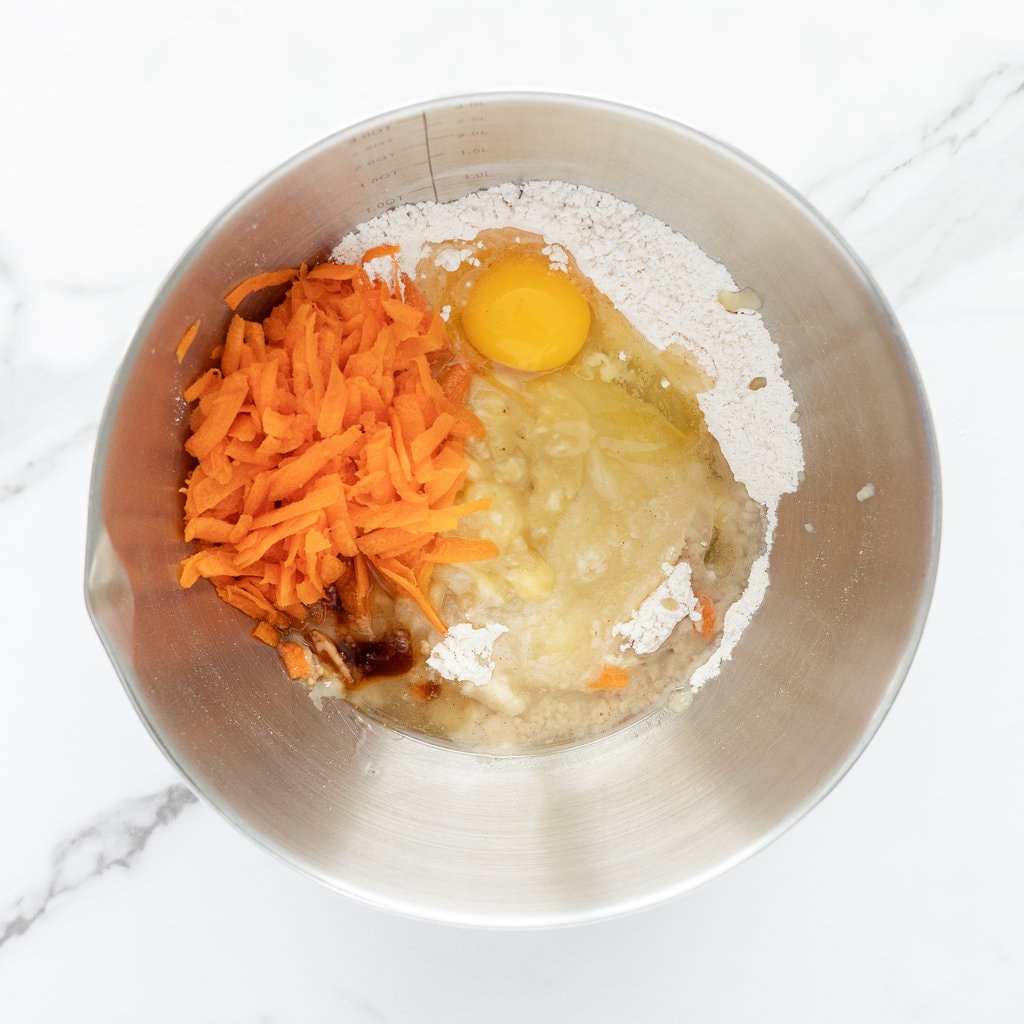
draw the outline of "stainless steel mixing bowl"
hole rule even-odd
[[[546,95],[500,94],[439,101],[390,114],[339,133],[296,157],[247,192],[210,226],[173,270],[137,332],[112,389],[97,445],[89,518],[87,600],[95,625],[145,725],[193,788],[258,844],[327,885],[375,904],[435,920],[503,926],[528,926],[582,921],[640,908],[691,889],[744,859],[792,825],[832,788],[863,750],[898,692],[922,630],[937,565],[939,496],[936,450],[922,387],[894,317],[860,263],[815,212],[769,173],[725,145],[658,117],[604,102]],[[570,180],[615,194],[687,235],[764,297],[764,315],[798,402],[806,457],[806,481],[781,503],[768,595],[731,659],[683,715],[663,711],[604,739],[549,753],[496,757],[457,752],[379,727],[338,701],[318,712],[299,685],[285,681],[274,653],[249,637],[251,622],[221,603],[207,585],[181,590],[175,572],[186,549],[180,525],[186,410],[181,393],[207,356],[196,345],[180,367],[172,351],[186,326],[199,317],[208,331],[226,324],[223,294],[246,275],[325,255],[345,231],[387,208],[416,200],[452,200],[490,184],[537,178]],[[875,497],[856,499],[868,483]]]

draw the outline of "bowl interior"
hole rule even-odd
[[[386,116],[325,140],[260,182],[210,226],[172,272],[135,337],[111,393],[97,448],[90,513],[86,595],[92,617],[133,702],[159,745],[205,798],[265,848],[330,886],[380,905],[434,919],[494,925],[534,925],[584,920],[637,908],[685,891],[736,863],[782,832],[828,791],[860,753],[891,703],[913,656],[933,585],[938,538],[937,464],[927,408],[911,358],[891,313],[856,260],[814,212],[764,170],[717,142],[655,117],[605,103],[553,96],[497,95],[438,102]],[[275,654],[249,638],[251,623],[220,602],[208,586],[181,591],[175,573],[186,550],[180,526],[187,408],[180,395],[207,357],[197,344],[179,367],[173,350],[185,327],[200,317],[206,334],[226,324],[223,294],[246,275],[325,255],[348,229],[384,210],[410,201],[455,199],[490,184],[540,178],[562,179],[612,193],[686,234],[764,298],[764,317],[799,405],[806,462],[806,481],[780,504],[768,595],[731,659],[683,715],[662,712],[604,739],[564,750],[511,757],[466,754],[412,739],[369,722],[342,702],[316,709],[299,687],[284,680]],[[875,496],[857,500],[868,483]]]

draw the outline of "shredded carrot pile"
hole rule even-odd
[[[194,404],[186,449],[197,461],[185,487],[185,538],[198,546],[180,565],[180,584],[189,588],[200,578],[209,578],[222,599],[264,624],[254,632],[267,643],[275,643],[274,632],[304,620],[306,610],[334,587],[349,615],[360,615],[375,584],[413,599],[434,627],[443,632],[446,626],[428,597],[431,574],[435,564],[493,557],[498,551],[491,542],[450,536],[464,515],[489,507],[489,500],[455,503],[468,469],[463,442],[483,427],[465,404],[472,373],[467,365],[454,359],[440,317],[428,311],[409,279],[399,279],[396,263],[394,286],[370,278],[362,266],[329,263],[256,275],[229,292],[225,302],[234,311],[252,291],[288,284],[287,295],[261,323],[233,315],[213,365],[186,389],[185,399]],[[179,346],[179,358],[199,329],[193,324]],[[362,260],[397,253],[393,248],[377,247]]]

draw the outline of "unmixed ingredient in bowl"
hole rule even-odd
[[[194,403],[186,449],[198,462],[185,487],[185,539],[202,542],[200,549],[182,562],[180,581],[187,588],[202,576],[212,580],[222,598],[278,631],[306,620],[308,607],[340,594],[353,621],[366,620],[372,571],[399,594],[412,599],[434,628],[446,629],[426,593],[432,566],[451,559],[494,556],[493,544],[442,538],[466,514],[489,507],[489,500],[455,504],[468,467],[461,449],[478,424],[463,402],[469,373],[454,362],[440,318],[426,311],[411,285],[403,301],[357,266],[324,265],[279,274],[291,283],[286,297],[261,323],[233,315],[215,365],[189,386],[184,397]],[[276,636],[266,627],[257,635],[276,644]],[[242,293],[229,295],[229,305],[237,305]],[[376,643],[376,634],[357,638]],[[258,277],[249,287],[267,283]]]
[[[182,565],[183,585],[208,575],[222,596],[258,620],[255,635],[276,646],[291,677],[304,679],[315,697],[338,695],[391,724],[475,748],[506,749],[575,741],[599,734],[665,701],[680,709],[726,658],[764,595],[777,500],[796,486],[803,463],[791,394],[781,374],[778,352],[757,316],[734,316],[717,299],[736,288],[726,272],[686,239],[611,196],[553,181],[493,188],[454,203],[402,207],[362,226],[342,241],[329,264],[255,278],[228,296],[235,307],[252,288],[288,283],[288,297],[260,322],[233,319],[218,360],[185,394],[196,406],[188,449],[198,460],[186,490],[186,536],[201,545]]]

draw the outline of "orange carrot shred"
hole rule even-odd
[[[350,265],[346,265],[330,263],[322,263],[309,270],[308,279],[317,280],[326,278],[336,281],[343,281],[350,280],[362,273],[361,268]]]
[[[397,256],[400,250],[399,246],[392,244],[384,244],[368,249],[364,254],[360,262],[365,265],[375,259],[388,256],[392,257]]]
[[[277,649],[289,677],[295,679],[307,677],[310,673],[310,666],[306,649],[301,645],[293,641],[286,641],[279,644]]]
[[[200,325],[200,321],[196,319],[186,330],[183,334],[175,350],[178,362],[181,363],[184,359],[186,354],[196,337],[198,333]]]
[[[704,640],[709,642],[713,640],[715,633],[717,614],[715,606],[710,597],[706,595],[698,595],[698,607],[701,614],[700,631]]]
[[[299,270],[294,268],[284,270],[265,272],[254,275],[240,283],[225,296],[225,302],[232,311],[236,310],[243,300],[250,294],[256,291],[293,281],[299,274]]]
[[[601,689],[608,690],[625,688],[629,681],[629,674],[627,669],[618,666],[606,665],[597,679],[589,684],[588,689]]]
[[[280,634],[270,623],[265,620],[261,620],[252,631],[252,636],[273,647],[277,647],[280,642]]]
[[[495,557],[500,553],[493,541],[482,539],[444,536],[438,538],[424,556],[427,561],[437,563],[477,561]]]

